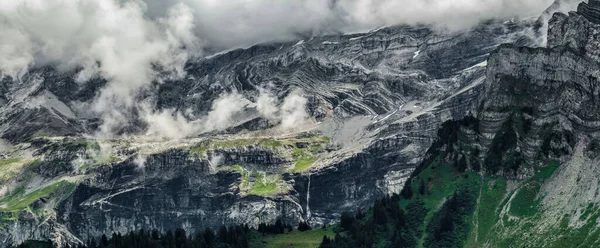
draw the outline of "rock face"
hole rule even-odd
[[[77,236],[86,239],[115,231],[124,232],[142,228],[146,229],[169,230],[183,227],[193,232],[209,227],[239,223],[270,223],[280,218],[291,223],[297,222],[301,210],[291,201],[265,198],[253,195],[241,196],[238,187],[240,178],[239,173],[228,171],[211,172],[209,164],[200,160],[190,159],[188,151],[178,150],[171,150],[166,152],[148,157],[143,168],[138,167],[132,159],[109,167],[100,167],[95,177],[87,179],[77,187],[70,197],[61,204],[58,210],[58,221],[66,223],[67,229],[76,231]]]
[[[584,2],[579,5],[578,4],[577,12],[591,22],[598,24],[600,24],[600,1],[595,0],[591,0],[587,3]]]
[[[502,45],[489,55],[486,76],[475,117],[445,123],[432,150],[418,170],[423,171],[437,165],[436,158],[457,168],[478,172],[483,184],[479,197],[472,231],[475,239],[464,242],[474,247],[598,247],[598,205],[600,201],[597,179],[600,175],[598,170],[600,127],[600,89],[598,43],[600,4],[597,0],[579,4],[578,11],[567,14],[555,13],[549,21],[548,30],[548,46],[535,48],[510,44]],[[499,188],[499,199],[485,195]]]
[[[408,240],[424,240],[424,247],[452,246],[463,247],[595,247],[600,245],[600,209],[599,171],[600,159],[600,88],[598,48],[596,34],[600,31],[595,14],[600,10],[599,2],[581,3],[578,11],[565,14],[555,13],[549,21],[547,47],[532,47],[509,44],[500,45],[489,55],[485,79],[477,89],[477,106],[471,116],[443,122],[422,161],[412,174],[401,195],[399,208],[412,218],[419,215],[423,217],[410,225],[399,226],[394,233],[407,233]],[[457,211],[448,211],[448,207],[457,208],[455,201],[463,194],[472,200],[461,201],[458,208],[471,209],[462,214]],[[430,232],[422,235],[423,228]]]
[[[482,135],[480,144],[484,152],[493,148],[494,139],[499,140],[498,134],[516,133],[515,153],[510,155],[523,160],[523,167],[510,171],[505,170],[493,171],[498,174],[521,178],[532,177],[531,167],[542,158],[560,159],[573,153],[577,142],[584,136],[594,136],[599,129],[600,109],[598,75],[599,70],[598,43],[595,35],[600,29],[593,15],[600,7],[596,1],[579,4],[578,12],[571,12],[568,16],[558,12],[549,20],[548,48],[533,48],[510,45],[502,45],[489,56],[484,94],[478,115]]]
[[[167,230],[182,227],[190,233],[208,227],[241,223],[272,223],[279,219],[294,224],[302,220],[317,224],[335,221],[341,212],[365,208],[386,194],[399,192],[410,174],[421,161],[443,121],[461,118],[481,108],[482,149],[492,143],[495,134],[516,108],[523,113],[517,116],[526,120],[543,116],[554,123],[563,123],[572,116],[563,111],[580,110],[592,98],[581,94],[593,90],[586,79],[596,64],[591,56],[577,56],[581,47],[592,46],[593,38],[573,38],[580,43],[548,49],[498,45],[509,42],[521,45],[536,46],[528,34],[534,26],[532,21],[508,22],[488,21],[466,32],[442,33],[423,27],[390,27],[367,33],[318,37],[309,40],[258,45],[188,62],[185,78],[152,85],[138,98],[151,102],[155,110],[176,109],[190,116],[201,116],[210,110],[213,100],[226,92],[235,91],[254,103],[261,88],[268,88],[280,101],[296,89],[302,90],[308,101],[306,108],[312,119],[320,123],[312,129],[318,134],[296,134],[283,137],[265,137],[264,130],[276,125],[264,120],[252,108],[246,111],[247,122],[218,134],[206,134],[202,137],[155,143],[137,140],[96,141],[80,137],[96,131],[103,119],[76,108],[82,103],[89,104],[108,81],[99,78],[82,83],[74,82],[75,72],[61,73],[49,68],[34,70],[17,82],[5,77],[0,88],[0,135],[17,146],[3,154],[7,158],[23,158],[18,162],[6,162],[11,168],[19,166],[17,175],[7,175],[1,186],[0,210],[5,218],[0,221],[0,242],[13,245],[27,239],[52,239],[62,244],[75,243],[105,234],[143,229]],[[526,159],[534,160],[540,146],[549,145],[558,150],[572,151],[571,132],[560,131],[550,138],[534,134],[545,127],[545,120],[533,124],[523,149]],[[560,104],[540,95],[538,99],[523,100],[512,95],[511,90],[527,94],[547,92],[564,98]],[[596,114],[590,108],[574,114],[587,129],[595,126],[587,119]],[[131,120],[132,125],[122,132],[137,133],[146,126],[138,120]],[[556,14],[551,23],[573,22],[571,17]],[[29,211],[13,202],[13,198],[27,198]],[[558,63],[570,63],[575,72],[560,69]],[[537,88],[522,85],[524,75],[534,84]],[[561,82],[577,85],[582,92],[575,92]],[[551,34],[556,37],[560,25],[551,25]],[[46,193],[30,200],[31,195],[39,189]],[[514,173],[508,170],[498,170],[499,174]],[[543,85],[548,79],[557,85]]]

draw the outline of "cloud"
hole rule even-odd
[[[185,138],[198,131],[199,127],[198,123],[193,121],[188,121],[182,114],[171,109],[165,109],[154,113],[150,110],[143,111],[145,112],[144,120],[149,124],[145,135],[154,139],[180,139]]]
[[[275,97],[269,90],[260,88],[262,89],[259,89],[259,97],[257,98],[256,107],[258,111],[260,116],[267,119],[271,119],[273,120],[277,118],[278,106],[277,108],[278,101]]]
[[[146,164],[147,160],[147,158],[145,155],[141,154],[138,153],[136,156],[132,161],[135,166],[136,164],[136,169],[139,169],[145,171]]]
[[[531,17],[538,17],[554,0],[390,0],[305,0],[301,1],[239,0],[220,1],[216,0],[183,0],[193,10],[196,22],[195,33],[207,41],[212,48],[219,50],[235,47],[242,47],[261,42],[296,38],[300,35],[307,36],[332,33],[366,31],[377,27],[399,24],[420,24],[433,25],[439,28],[459,29],[468,28],[483,20],[495,18],[505,19]],[[167,6],[174,1],[152,0],[147,1],[151,9]],[[159,11],[151,11],[155,15],[161,16]]]
[[[62,70],[82,69],[76,79],[82,82],[97,74],[108,80],[108,85],[99,94],[92,105],[91,110],[104,118],[103,132],[110,133],[120,126],[121,120],[130,115],[133,110],[138,111],[136,93],[159,77],[180,77],[184,75],[183,65],[191,57],[200,53],[200,42],[193,32],[194,20],[192,10],[183,3],[174,4],[167,9],[165,16],[155,19],[150,19],[146,16],[147,6],[143,1],[120,1],[114,0],[94,1],[72,0],[13,0],[0,2],[0,70],[3,74],[17,78],[31,66],[53,65]]]
[[[153,82],[185,76],[183,66],[188,59],[205,55],[207,51],[214,52],[264,42],[286,40],[315,35],[363,31],[382,26],[398,24],[427,24],[442,28],[457,29],[468,28],[485,19],[538,16],[553,0],[312,0],[290,1],[254,0],[109,0],[96,1],[80,0],[0,0],[0,74],[18,78],[30,68],[51,65],[61,70],[80,70],[75,80],[83,82],[95,76],[105,77],[109,82],[85,111],[101,117],[104,121],[99,134],[110,135],[135,122],[131,118],[142,118],[148,125],[148,136],[164,132],[161,136],[174,137],[199,131],[219,130],[231,125],[232,119],[247,103],[239,94],[228,95],[215,102],[202,128],[195,127],[179,113],[168,110],[157,111],[140,103],[138,93]],[[284,100],[280,107],[273,95],[261,94],[257,103],[257,110],[267,118],[279,118],[282,127],[291,127],[308,118],[305,109],[306,99],[299,93],[294,93]]]
[[[256,103],[256,107],[260,116],[267,119],[279,122],[279,125],[275,128],[281,131],[286,131],[298,129],[310,124],[310,116],[306,111],[306,105],[308,101],[299,89],[294,89],[284,98],[282,104],[268,89],[259,89],[260,93]]]
[[[250,102],[239,94],[235,93],[230,93],[221,96],[213,102],[211,110],[208,114],[204,121],[203,131],[208,132],[213,131],[217,131],[222,130],[233,125],[235,121],[235,116],[243,111],[244,107],[246,107]]]
[[[308,124],[309,120],[309,115],[306,111],[306,107],[307,99],[303,96],[299,90],[295,90],[290,93],[284,100],[279,113],[279,117],[281,121],[279,128],[285,130],[291,130],[295,129],[300,128]]]
[[[310,116],[306,111],[306,105],[308,101],[303,95],[301,91],[297,89],[292,90],[281,102],[267,89],[259,89],[259,95],[254,103],[248,100],[238,93],[224,93],[213,101],[211,109],[206,115],[194,120],[189,120],[183,116],[183,114],[172,109],[153,111],[149,104],[142,104],[141,112],[144,113],[143,119],[148,125],[145,135],[145,139],[180,139],[207,132],[221,131],[241,123],[248,110],[253,106],[255,106],[259,116],[274,121],[280,124],[275,127],[275,131],[282,132],[293,130],[297,130],[311,124]]]
[[[219,154],[212,154],[212,156],[209,161],[210,168],[213,170],[224,162],[225,159],[223,155]]]
[[[485,19],[496,18],[530,17],[537,16],[551,4],[552,0],[324,0],[282,1],[260,0],[110,0],[96,1],[74,0],[12,0],[0,2],[0,70],[9,75],[16,76],[30,65],[56,64],[63,68],[84,67],[87,74],[96,71],[107,77],[125,81],[134,88],[151,79],[154,73],[150,64],[155,63],[181,73],[181,62],[191,55],[200,55],[202,48],[209,47],[216,51],[263,42],[296,38],[300,35],[312,35],[332,33],[362,31],[386,25],[403,24],[426,24],[453,29],[467,28]]]
[[[10,150],[12,148],[9,142],[6,141],[2,139],[0,139],[0,152],[4,152]]]

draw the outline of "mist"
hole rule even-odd
[[[75,78],[80,83],[97,76],[107,79],[108,84],[85,109],[104,119],[100,131],[101,136],[110,136],[120,129],[130,116],[138,116],[149,124],[146,135],[180,138],[191,133],[221,130],[230,125],[235,115],[245,107],[248,101],[236,93],[222,96],[213,105],[212,111],[195,122],[186,119],[183,114],[168,109],[157,112],[135,97],[152,82],[185,77],[183,67],[186,61],[216,52],[263,42],[291,40],[318,35],[360,32],[397,24],[422,24],[441,29],[457,30],[468,29],[484,20],[495,18],[500,19],[537,17],[551,4],[552,0],[315,0],[289,1],[253,0],[107,0],[97,1],[75,0],[0,0],[0,77],[9,76],[18,81],[30,68],[52,65],[59,70],[79,70]],[[257,109],[264,118],[278,120],[283,130],[305,123],[309,116],[305,110],[306,98],[299,92],[293,93],[281,102],[264,90],[256,101]]]
[[[83,80],[96,73],[123,81],[131,82],[131,87],[136,87],[152,78],[153,72],[150,65],[156,63],[177,73],[181,73],[181,64],[190,56],[202,56],[205,50],[216,51],[247,46],[261,42],[293,39],[303,36],[364,31],[379,27],[400,24],[422,24],[451,29],[463,29],[471,27],[484,20],[495,18],[503,19],[537,17],[554,1],[548,0],[326,0],[282,1],[258,0],[230,0],[226,1],[210,0],[113,0],[95,1],[73,0],[0,0],[0,69],[4,74],[17,76],[32,65],[54,64],[62,68],[85,67],[80,75]]]
[[[234,124],[235,119],[234,117],[239,113],[243,111],[244,109],[250,102],[241,95],[236,93],[231,93],[220,96],[217,100],[216,99],[213,103],[211,111],[208,114],[204,121],[203,130],[204,132],[217,131],[222,130]]]
[[[293,39],[299,36],[309,36],[336,33],[349,33],[367,31],[378,27],[400,24],[420,24],[431,25],[437,28],[456,30],[469,28],[484,20],[493,19],[504,19],[538,17],[554,0],[383,0],[305,0],[301,1],[241,0],[220,1],[216,0],[182,0],[193,9],[196,26],[193,31],[205,41],[208,46],[216,51],[236,47],[242,47],[262,42]],[[148,15],[154,18],[165,15],[161,10],[179,1],[147,0],[149,8]]]

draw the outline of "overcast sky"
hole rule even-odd
[[[265,41],[292,39],[300,34],[307,35],[340,32],[352,32],[363,31],[386,25],[423,23],[454,29],[468,28],[482,20],[493,18],[531,17],[539,15],[553,0],[180,0],[21,0],[0,0],[0,68],[6,73],[14,73],[27,65],[54,62],[64,65],[94,64],[89,61],[105,61],[115,59],[125,59],[123,50],[139,50],[144,54],[134,54],[134,63],[150,61],[167,53],[176,56],[175,60],[192,55],[201,55],[202,47],[220,50],[246,46]],[[115,57],[107,59],[107,54]],[[188,48],[181,52],[183,46]]]

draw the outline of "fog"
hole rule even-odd
[[[138,116],[148,123],[147,135],[179,138],[192,133],[221,130],[231,124],[235,115],[250,102],[236,93],[221,96],[213,105],[213,110],[193,123],[185,119],[182,114],[171,110],[156,111],[136,99],[136,94],[154,81],[185,76],[183,65],[190,58],[201,57],[219,51],[265,42],[287,40],[324,34],[358,32],[396,24],[427,24],[435,28],[455,30],[467,29],[486,19],[497,18],[506,19],[538,16],[553,0],[297,0],[283,1],[261,0],[106,0],[98,1],[76,0],[0,0],[0,76],[10,76],[17,80],[32,67],[51,65],[61,70],[80,69],[75,79],[81,83],[95,76],[105,77],[109,83],[90,104],[89,109],[104,120],[100,134],[111,135],[132,115]],[[266,119],[276,119],[284,130],[305,123],[309,117],[305,109],[306,99],[301,92],[293,92],[280,103],[268,90],[262,90],[256,103],[257,109]]]

